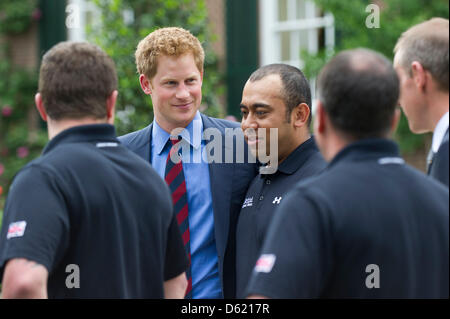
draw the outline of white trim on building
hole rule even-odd
[[[90,0],[68,0],[66,8],[66,26],[69,41],[87,41],[86,27],[89,25],[92,28],[101,28],[101,16],[100,9]],[[125,25],[131,25],[134,21],[134,12],[130,8],[122,12]]]
[[[334,50],[335,39],[334,16],[328,13],[322,14],[313,1],[309,0],[259,0],[259,11],[260,66],[275,63],[284,63],[292,65],[302,69],[304,64],[300,56],[302,50],[306,50],[309,54],[314,54],[318,52],[320,44],[319,30],[323,28],[323,36],[324,46],[327,51]],[[310,79],[313,101],[315,96],[315,79]]]

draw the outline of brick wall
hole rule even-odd
[[[38,25],[35,23],[26,33],[13,36],[8,36],[7,40],[11,46],[11,55],[13,59],[13,63],[18,66],[30,69],[36,68],[38,65],[38,56],[39,38]]]
[[[213,44],[213,49],[219,58],[221,66],[221,68],[225,68],[226,49],[225,47],[226,39],[225,10],[226,10],[224,0],[206,0],[206,4],[208,11],[209,19],[212,30],[211,29],[212,33],[216,35],[216,40]]]
[[[211,33],[215,35],[215,40],[212,45],[213,49],[217,56],[219,60],[219,70],[223,75],[226,71],[226,11],[225,0],[206,0],[206,4],[208,12],[208,16],[211,29]],[[226,95],[222,95],[224,96],[219,96],[220,107],[225,115],[226,113]]]

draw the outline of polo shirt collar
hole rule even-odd
[[[83,125],[72,127],[61,132],[50,140],[44,149],[43,154],[47,153],[56,147],[57,145],[69,143],[83,142],[102,141],[109,141],[119,143],[116,134],[114,126],[104,123],[106,124],[97,124]]]
[[[182,130],[180,134],[183,140],[190,144],[194,149],[198,149],[201,144],[201,140],[203,129],[203,125],[199,110],[197,112],[193,120],[189,123],[187,127]],[[154,119],[153,125],[152,136],[152,141],[154,149],[159,156],[162,153],[170,137],[170,134],[160,127]]]
[[[365,139],[354,142],[348,145],[343,149],[333,158],[328,167],[331,167],[335,165],[340,162],[348,161],[361,160],[373,159],[383,157],[399,157],[399,148],[395,142],[387,139],[377,138],[371,138],[369,139]]]
[[[279,166],[278,170],[285,174],[292,174],[296,172],[308,159],[310,155],[318,151],[317,147],[315,143],[314,137],[310,137],[310,138],[297,147]]]
[[[314,138],[315,137],[310,137],[310,138],[297,147],[281,164],[279,164],[276,174],[280,172],[285,174],[290,175],[296,172],[308,159],[312,154],[318,151]],[[267,174],[261,174],[261,177],[265,177]]]

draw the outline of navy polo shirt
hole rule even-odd
[[[237,298],[245,298],[244,293],[256,261],[258,257],[269,225],[274,214],[274,210],[282,203],[287,192],[292,189],[295,184],[311,176],[318,174],[326,167],[326,163],[317,148],[313,136],[295,149],[279,166],[277,170],[274,174],[256,176],[252,182],[247,192],[240,214],[237,231],[237,254],[236,258],[237,282]]]
[[[7,261],[14,258],[24,258],[42,265],[48,270],[48,298],[164,298],[163,281],[179,276],[187,267],[187,258],[173,211],[170,193],[165,183],[149,164],[121,145],[116,137],[114,127],[106,124],[95,124],[75,127],[65,130],[52,139],[45,148],[42,156],[30,163],[18,173],[12,185],[6,202],[0,238],[0,279]],[[75,274],[79,280],[79,288],[66,283],[76,283]]]
[[[297,185],[281,204],[276,212],[246,293],[262,295],[273,298],[447,298],[449,293],[449,191],[445,186],[405,164],[399,156],[396,144],[385,139],[367,139],[350,144],[337,155],[323,173]]]

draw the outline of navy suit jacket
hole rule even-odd
[[[449,187],[449,133],[448,129],[441,144],[437,152],[433,157],[433,160],[428,170],[428,174],[438,180],[442,183]]]
[[[246,158],[244,163],[225,163],[225,152],[233,151],[235,160],[236,138],[233,138],[234,150],[230,149],[230,146],[225,143],[225,128],[239,128],[239,123],[209,117],[201,113],[203,124],[203,129],[214,128],[220,131],[222,139],[222,163],[209,163],[209,170],[214,217],[215,237],[219,263],[219,271],[222,284],[223,293],[225,298],[235,298],[235,266],[236,244],[235,240],[236,232],[236,227],[239,214],[247,190],[251,181],[258,173],[258,167],[256,163],[249,163],[248,158]],[[119,137],[122,144],[147,161],[151,163],[152,123],[144,129]],[[244,141],[245,153],[243,154],[248,154],[247,145]],[[214,156],[213,151],[210,156]]]

